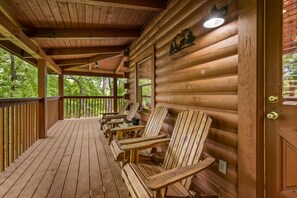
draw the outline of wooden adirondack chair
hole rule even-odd
[[[122,107],[119,112],[115,112],[103,113],[102,117],[99,120],[100,125],[101,123],[101,130],[103,129],[102,126],[106,124],[106,122],[110,121],[112,119],[121,118],[125,118],[125,112],[127,108],[131,102],[132,101],[126,101],[124,105]]]
[[[157,107],[153,109],[153,110],[150,115],[149,119],[146,125],[147,126],[134,126],[123,128],[115,128],[110,131],[112,131],[116,133],[116,140],[111,141],[110,147],[114,156],[114,158],[118,161],[123,161],[124,153],[125,152],[121,149],[123,145],[136,143],[146,140],[150,140],[162,138],[166,137],[166,135],[158,135],[161,130],[162,125],[166,116],[168,112],[167,108],[162,106]],[[142,136],[142,138],[136,138],[121,140],[122,138],[123,133],[127,133],[136,132],[140,130],[144,130]],[[153,149],[149,148],[148,149],[142,150],[140,154],[142,156],[146,157],[150,156],[151,150]]]
[[[157,198],[162,197],[193,197],[189,192],[189,189],[193,175],[213,164],[216,159],[209,157],[199,163],[199,159],[212,121],[205,113],[197,111],[187,111],[185,112],[179,113],[174,129],[173,133],[171,138],[166,138],[137,143],[123,146],[122,149],[130,151],[130,162],[137,162],[137,156],[138,150],[145,149],[153,146],[157,146],[166,143],[170,141],[163,164],[162,166],[136,163],[129,163],[124,166],[122,170],[122,176],[132,196],[142,198],[153,197]]]
[[[113,128],[117,126],[119,125],[117,124],[127,123],[131,123],[132,121],[132,119],[135,115],[139,107],[139,103],[133,103],[131,107],[130,108],[129,112],[124,116],[122,118],[116,117],[113,119],[112,119],[102,126],[102,127],[104,131],[105,136],[108,137],[109,135],[109,144],[113,138],[114,133],[110,130]]]

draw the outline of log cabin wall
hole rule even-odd
[[[171,134],[177,113],[189,109],[196,109],[201,110],[209,114],[214,120],[208,139],[204,148],[204,155],[213,155],[217,160],[215,165],[199,174],[194,177],[192,184],[192,189],[196,191],[201,195],[217,195],[220,197],[237,197],[237,148],[238,142],[237,138],[238,120],[238,49],[237,0],[171,0],[166,10],[159,14],[142,33],[141,37],[130,45],[130,51],[129,84],[129,88],[127,92],[130,100],[136,101],[135,86],[135,59],[154,45],[155,51],[155,101],[157,106],[162,105],[168,107],[170,114],[163,125],[162,130],[163,133]],[[176,54],[169,56],[169,50],[172,39],[185,28],[190,29],[196,37],[193,46],[184,49]],[[203,22],[208,16],[213,5],[220,7],[224,5],[228,5],[228,12],[225,24],[218,28],[214,29],[207,29],[203,27]],[[220,158],[228,163],[227,174],[223,174],[218,171],[218,161]],[[149,113],[145,112],[138,115],[145,123],[148,119]]]

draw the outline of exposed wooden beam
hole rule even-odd
[[[4,40],[0,41],[0,46],[11,53],[22,59],[36,67],[38,66],[38,60],[31,56],[30,57],[26,57],[25,54],[28,54],[25,51],[9,41],[2,41]]]
[[[50,56],[61,56],[76,55],[95,54],[117,53],[123,53],[126,48],[126,46],[105,46],[101,47],[92,47],[74,48],[54,48],[56,49],[50,48],[44,49],[45,52]]]
[[[120,53],[116,54],[101,54],[94,56],[90,58],[90,63],[96,62],[97,61],[101,61],[113,58],[120,56],[122,56],[122,54]]]
[[[59,67],[63,70],[73,68],[80,67],[83,65],[80,63],[77,64],[65,65]],[[84,64],[83,66],[87,65],[88,64]]]
[[[123,78],[123,75],[121,74],[112,74],[106,73],[94,72],[94,69],[92,72],[86,71],[71,71],[65,70],[64,69],[63,74],[67,75],[71,75],[86,76],[90,76],[105,77],[112,77]]]
[[[125,59],[125,57],[124,55],[117,67],[115,71],[116,75],[120,70],[121,66],[122,66]]]
[[[5,37],[10,38],[10,41],[22,49],[30,54],[35,58],[39,59],[43,59],[48,62],[52,70],[53,70],[57,73],[61,74],[61,69],[47,56],[41,48],[40,48],[24,34],[18,26],[16,26],[0,9],[0,33]]]
[[[86,64],[90,63],[89,62],[89,58],[76,58],[74,59],[67,59],[57,60],[56,63],[58,65],[62,68],[65,66],[74,65],[72,66],[78,65],[76,66]]]
[[[119,56],[123,55],[121,54],[101,54],[88,58],[83,58],[67,59],[57,60],[56,62],[60,67],[64,69],[67,68],[77,67],[85,65],[96,62],[96,61],[100,61],[105,60]]]
[[[138,38],[140,35],[140,31],[135,29],[95,29],[91,30],[79,29],[51,29],[35,28],[31,29],[25,28],[24,31],[29,38],[34,39],[48,39],[52,38],[59,39],[92,39],[113,38]]]
[[[160,11],[166,9],[166,2],[168,1],[162,0],[57,0],[63,2],[68,2],[81,3],[95,5],[104,6],[108,6],[124,8],[135,9],[140,9],[149,10]]]

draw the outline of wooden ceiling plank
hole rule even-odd
[[[104,6],[102,6],[101,9],[100,17],[98,23],[98,27],[100,28],[104,28],[105,21],[107,13],[107,11],[108,7]]]
[[[57,29],[35,28],[25,28],[24,31],[28,37],[32,38],[33,39],[47,39],[51,38],[60,39],[93,39],[112,38],[116,37],[121,38],[136,38],[140,36],[140,34],[139,30],[133,29],[95,29],[91,30],[81,29]]]
[[[48,4],[46,0],[38,0],[37,2],[44,15],[44,16],[48,23],[50,28],[57,28],[57,26],[55,20],[55,19]]]
[[[77,8],[75,3],[68,3],[68,6],[70,17],[72,24],[72,28],[77,29],[79,28],[78,21]]]
[[[28,5],[31,11],[34,15],[37,20],[41,26],[42,27],[48,27],[49,25],[44,15],[42,10],[41,10],[39,5],[38,4],[35,0],[26,0],[26,2]]]
[[[19,6],[26,15],[27,15],[29,20],[30,20],[34,27],[38,27],[39,28],[43,27],[42,25],[38,19],[35,14],[30,7],[27,2],[28,1],[22,0],[18,0],[18,8]]]
[[[60,11],[59,7],[57,3],[57,1],[49,0],[47,0],[47,2],[49,6],[55,20],[56,24],[58,28],[65,28],[64,24]]]
[[[40,48],[25,35],[20,29],[20,28],[10,21],[8,17],[1,11],[0,12],[0,32],[2,35],[11,39],[10,41],[12,42],[19,47],[33,56],[33,57],[38,59],[41,58],[47,61],[50,65],[51,69],[58,73],[59,74],[61,73],[61,69],[47,56],[41,48]]]
[[[77,8],[78,18],[79,28],[82,29],[86,29],[86,14],[85,5],[83,4],[76,4]]]
[[[68,6],[66,2],[58,2],[59,9],[61,13],[61,16],[63,20],[65,28],[72,28],[72,26],[70,16],[68,9]]]
[[[119,7],[121,8],[138,9],[148,10],[161,11],[165,9],[166,9],[166,1],[164,0],[128,0],[130,1],[126,0],[59,0],[57,1],[71,2],[88,4],[95,5],[104,6]]]
[[[93,16],[93,7],[95,6],[91,5],[87,5],[85,6],[86,14],[86,27],[87,29],[91,29],[92,28]]]
[[[56,48],[54,49],[50,48],[44,49],[48,56],[57,56],[74,55],[78,55],[93,54],[97,54],[116,53],[123,53],[123,50],[127,47],[125,46],[105,46],[101,47],[93,47],[75,48]]]
[[[98,25],[99,21],[101,12],[101,7],[97,6],[94,6],[93,16],[92,23],[92,29],[96,29],[100,27]]]

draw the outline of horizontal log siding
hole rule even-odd
[[[144,31],[139,39],[132,43],[130,50],[130,58],[129,77],[128,81],[129,85],[127,92],[131,101],[136,101],[135,88],[135,60],[137,56],[153,45],[155,46],[156,60],[155,62],[156,68],[155,72],[156,76],[156,105],[162,105],[169,108],[169,113],[162,128],[162,133],[171,134],[173,129],[177,113],[189,109],[196,109],[201,110],[207,113],[212,117],[214,121],[204,149],[203,156],[212,155],[217,159],[216,163],[209,169],[195,176],[192,183],[192,188],[200,194],[218,195],[220,197],[237,197],[237,138],[238,118],[237,114],[238,98],[238,38],[237,15],[237,1],[211,0],[203,0],[199,1],[189,0],[175,0],[170,3],[167,9],[154,19]],[[176,34],[186,28],[190,28],[196,37],[195,45],[191,46],[172,56],[168,55],[170,43]],[[214,4],[219,6],[228,4],[229,10],[226,18],[227,22],[222,26],[213,30],[205,29],[202,25],[210,10]],[[218,172],[218,159],[227,160],[228,166],[227,174],[225,175]],[[147,111],[138,115],[146,123],[149,115]]]

